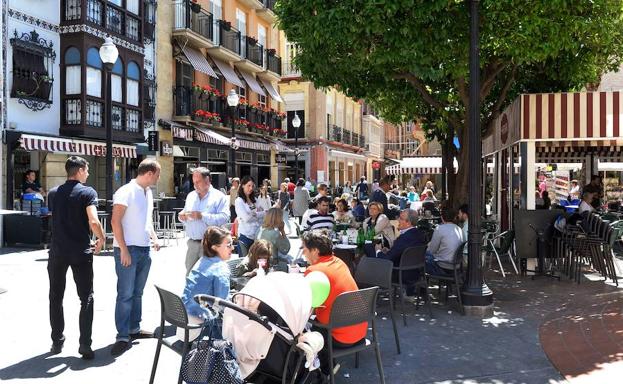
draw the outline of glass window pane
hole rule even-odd
[[[127,89],[126,100],[127,98],[127,104],[135,106],[139,106],[139,82],[137,81],[128,79],[126,83]]]
[[[102,68],[102,63],[101,58],[100,58],[98,49],[94,48],[90,48],[87,53],[87,65],[100,69]]]
[[[140,80],[140,71],[138,65],[134,62],[130,62],[128,65],[127,73],[127,77],[130,79],[136,80]]]
[[[101,97],[101,84],[102,74],[101,70],[95,69],[96,68],[87,67],[87,95],[97,97]]]
[[[128,10],[129,11],[137,15],[139,14],[139,0],[126,0],[126,7]]]
[[[123,75],[123,63],[120,57],[118,57],[118,58],[114,65],[112,69],[112,73],[119,75]]]
[[[66,51],[65,56],[65,63],[66,65],[75,64],[80,64],[80,53],[78,49],[74,47],[71,47]]]
[[[122,100],[123,95],[122,88],[122,77],[118,75],[112,73],[111,78],[111,97],[114,102],[122,103],[123,99]]]
[[[81,66],[77,65],[71,66],[66,66],[66,79],[65,90],[66,94],[81,94]]]

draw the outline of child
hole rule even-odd
[[[248,252],[248,260],[240,263],[236,269],[235,273],[236,277],[248,277],[250,278],[256,276],[259,265],[258,260],[264,260],[264,264],[263,268],[266,274],[269,270],[269,262],[272,255],[272,244],[265,240],[261,239],[255,241],[251,246]]]

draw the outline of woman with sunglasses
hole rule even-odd
[[[215,321],[216,316],[206,309],[199,306],[194,300],[194,296],[198,294],[206,294],[226,299],[228,295],[230,287],[230,271],[226,261],[230,259],[233,248],[233,243],[230,233],[221,227],[211,226],[207,228],[202,241],[203,255],[193,268],[186,278],[186,283],[182,297],[185,306],[189,317],[189,322],[199,324],[206,322],[212,322],[213,328],[213,337],[219,337],[220,330]],[[199,335],[197,333],[193,338]]]
[[[238,197],[235,201],[235,207],[239,223],[238,230],[238,253],[240,257],[245,257],[248,250],[253,243],[257,236],[260,226],[263,221],[266,211],[260,206],[257,203],[255,192],[255,180],[250,176],[244,176],[241,181],[241,185],[238,191]]]

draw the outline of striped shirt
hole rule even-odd
[[[306,223],[306,229],[313,230],[318,229],[322,229],[326,228],[332,230],[335,223],[334,217],[330,214],[322,215],[316,210],[311,212]]]

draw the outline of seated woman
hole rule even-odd
[[[263,265],[264,273],[269,273],[269,264],[272,254],[272,244],[266,240],[261,239],[255,241],[249,250],[246,260],[240,263],[235,270],[235,277],[247,277],[251,278],[256,276],[260,267],[260,260],[264,260]]]
[[[272,252],[271,265],[275,266],[281,262],[287,264],[293,260],[288,254],[291,247],[290,242],[285,233],[282,209],[278,208],[270,208],[265,215],[262,226],[258,235],[258,239],[266,240],[271,244]],[[283,267],[278,269],[283,269]]]
[[[344,199],[340,198],[336,200],[335,204],[336,206],[336,211],[333,212],[333,215],[337,224],[347,224],[352,227],[355,223],[355,218],[349,209],[347,201]]]
[[[391,248],[396,237],[394,228],[390,221],[384,213],[383,215],[383,207],[381,203],[375,202],[371,202],[368,206],[370,216],[363,223],[363,229],[367,232],[373,228],[376,235],[382,235],[383,241],[383,246],[387,248]]]
[[[365,217],[365,208],[359,199],[355,198],[354,198],[349,202],[351,203],[352,213],[354,217],[357,222],[361,222],[364,221]]]
[[[202,242],[204,254],[188,275],[186,279],[186,283],[182,297],[183,302],[189,316],[189,322],[199,324],[206,322],[214,322],[216,316],[195,302],[194,296],[198,294],[206,294],[226,299],[229,293],[230,285],[230,272],[226,261],[230,259],[233,247],[232,239],[228,231],[220,227],[211,226],[206,229]],[[213,337],[220,338],[220,330],[216,323],[212,323]],[[191,339],[197,338],[199,331],[196,332]]]

